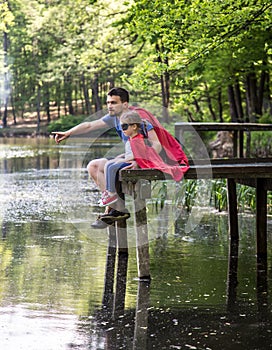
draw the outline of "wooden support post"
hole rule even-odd
[[[102,304],[103,308],[108,309],[112,309],[113,305],[113,296],[114,274],[115,267],[116,253],[116,231],[114,226],[110,226],[107,228],[108,232],[108,238],[109,236],[108,242],[107,259],[106,264],[105,275],[104,286],[104,290]]]
[[[149,248],[148,233],[147,224],[146,203],[145,198],[143,198],[146,194],[149,195],[149,189],[150,183],[145,181],[140,180],[135,184],[134,191],[134,202],[135,218],[136,240],[137,268],[138,266],[138,278],[143,280],[150,279],[149,254]],[[145,188],[145,191],[142,189]]]
[[[118,254],[118,261],[117,272],[116,283],[114,303],[113,317],[117,317],[123,313],[125,304],[126,282],[127,276],[128,254],[127,231],[126,219],[125,220],[117,221],[115,225],[117,242]]]
[[[238,219],[237,200],[236,187],[236,183],[234,179],[229,179],[227,180],[228,192],[228,201],[229,221],[229,227],[230,239],[233,240],[238,241],[239,239]]]
[[[115,294],[114,301],[113,314],[113,318],[118,318],[124,312],[125,304],[126,285],[127,277],[128,255],[128,254],[123,252],[119,252],[118,257],[117,274],[116,279]]]
[[[257,300],[258,310],[261,317],[265,316],[267,311],[268,311],[268,291],[267,270],[267,262],[264,258],[262,262],[261,259],[258,259],[257,266],[257,284],[256,288],[257,294]]]
[[[118,253],[124,253],[128,254],[128,250],[127,233],[127,227],[126,220],[120,220],[115,223],[116,231],[116,237],[117,241]],[[120,181],[117,181],[116,184],[116,190],[120,199],[125,202],[125,195]]]
[[[139,281],[138,287],[137,298],[137,302],[135,320],[134,332],[133,345],[133,350],[142,350],[147,349],[147,345],[148,315],[149,300],[150,292],[150,282]]]
[[[123,253],[124,253],[128,254],[128,250],[127,231],[127,227],[126,220],[119,220],[121,221],[117,221],[115,225],[116,225],[116,234],[117,240],[118,254]]]
[[[265,179],[258,178],[256,181],[256,230],[257,252],[257,297],[259,315],[260,314],[262,318],[266,315],[268,302],[268,293],[267,270],[267,188],[266,184]]]
[[[227,307],[229,311],[231,311],[235,308],[236,304],[237,291],[238,279],[237,275],[238,267],[238,256],[239,246],[239,242],[240,241],[231,239],[229,243],[229,254],[228,267],[227,288]]]
[[[265,180],[258,177],[256,187],[256,224],[257,246],[257,259],[266,264],[267,258],[267,191],[264,185]]]
[[[229,247],[229,258],[228,271],[227,294],[227,305],[229,310],[233,309],[235,305],[236,301],[236,290],[238,282],[237,280],[238,258],[239,239],[238,216],[237,202],[236,183],[234,179],[227,179],[228,195],[229,227],[230,242]]]

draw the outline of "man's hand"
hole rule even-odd
[[[66,131],[67,132],[52,132],[53,135],[55,135],[55,142],[58,144],[62,141],[69,137],[70,135],[70,133]]]

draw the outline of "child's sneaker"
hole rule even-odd
[[[106,206],[111,204],[117,201],[118,199],[118,195],[115,193],[114,195],[110,195],[107,190],[105,191],[103,191],[101,199],[100,206]]]

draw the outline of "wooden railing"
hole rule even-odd
[[[234,157],[238,157],[242,158],[245,156],[244,147],[244,134],[249,133],[256,131],[263,131],[272,132],[272,124],[245,123],[202,123],[198,122],[194,123],[185,123],[179,122],[175,124],[175,135],[181,142],[184,138],[184,133],[189,132],[193,130],[198,133],[208,131],[227,131],[233,133],[233,153]]]

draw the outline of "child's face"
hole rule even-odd
[[[121,127],[124,134],[125,135],[128,137],[132,137],[138,134],[138,126],[137,124],[122,122],[121,120]]]

